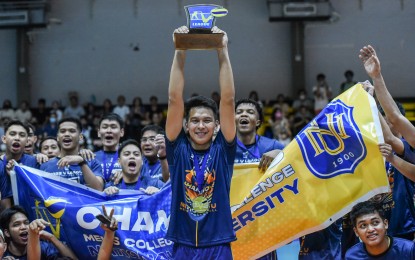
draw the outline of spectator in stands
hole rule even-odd
[[[211,94],[212,101],[213,99],[219,108],[220,102],[220,94],[216,91],[214,91],[211,93]]]
[[[290,107],[288,103],[284,94],[278,94],[277,99],[276,97],[276,102],[273,106],[274,110],[275,108],[279,108],[285,117],[287,117],[290,111]]]
[[[94,159],[87,161],[81,156],[79,154],[79,150],[80,142],[83,138],[82,134],[82,127],[79,119],[71,118],[63,118],[58,124],[58,131],[57,140],[61,150],[59,156],[50,160],[47,162],[41,165],[40,169],[58,176],[72,180],[102,192],[104,184],[104,180],[102,174],[102,169],[100,163]]]
[[[56,259],[61,256],[68,257],[71,259],[78,259],[73,252],[53,235],[43,230],[49,223],[41,219],[36,219],[29,224],[28,216],[25,210],[19,206],[12,206],[12,207],[3,211],[0,216],[0,224],[7,242],[7,249],[4,255],[5,259]],[[40,241],[40,239],[45,240],[47,241]]]
[[[55,114],[56,120],[56,122],[58,122],[62,119],[63,115],[63,113],[61,109],[60,108],[59,102],[55,100],[55,101],[52,102],[52,108],[50,112],[50,115]]]
[[[155,125],[146,125],[141,132],[141,149],[143,157],[143,168],[142,170],[143,174],[149,175],[152,178],[159,179],[166,183],[169,180],[170,176],[167,159],[165,141],[164,130],[162,127]]]
[[[293,104],[292,106],[296,113],[297,112],[299,111],[301,106],[305,106],[307,110],[312,110],[313,108],[313,102],[309,97],[308,99],[307,93],[305,89],[300,89],[299,91],[298,89],[297,97],[294,99]]]
[[[347,70],[344,74],[346,81],[342,82],[340,86],[340,94],[352,87],[356,84],[357,84],[357,82],[353,80],[354,75],[353,71],[349,70]]]
[[[11,102],[9,99],[7,99],[3,101],[3,106],[1,110],[0,111],[0,118],[5,119],[3,118],[8,118],[10,120],[15,120],[15,112]]]
[[[129,127],[128,132],[129,136],[134,136],[134,134],[141,132],[142,127],[148,124],[149,124],[149,120],[146,116],[146,110],[144,106],[140,97],[134,97],[133,102],[128,119],[129,123]]]
[[[273,135],[273,139],[278,139],[279,135],[283,132],[287,134],[290,139],[292,136],[290,124],[288,120],[280,108],[276,107],[273,111],[270,120],[269,118],[269,122]]]
[[[30,110],[29,109],[29,103],[26,101],[22,101],[19,108],[15,112],[15,118],[20,121],[24,123],[26,123],[30,122],[32,118],[32,114]]]
[[[86,114],[85,116],[87,121],[92,128],[94,118],[97,116],[99,116],[96,110],[96,108],[94,104],[90,102],[88,102],[86,106]]]
[[[258,92],[254,90],[252,90],[249,94],[248,99],[254,100],[254,101],[258,103],[258,104],[261,108],[262,109],[264,108],[264,104],[262,102],[259,98]]]
[[[57,122],[58,124],[57,114],[56,114],[53,112],[51,112],[50,116],[48,121],[44,127],[42,132],[42,136],[57,136],[58,129]]]
[[[56,137],[50,136],[48,136],[41,140],[39,147],[40,147],[40,152],[46,155],[50,159],[59,156],[60,152],[60,150]]]
[[[163,109],[158,103],[158,98],[155,96],[151,96],[150,99],[150,103],[149,108],[147,112],[146,118],[149,118],[152,122],[152,124],[155,124],[160,125],[156,122],[159,121],[161,122],[163,118]],[[154,117],[153,116],[154,114],[158,114]]]
[[[113,109],[113,107],[112,103],[110,99],[105,99],[103,102],[102,111],[101,116],[103,116],[107,114],[112,113]]]
[[[37,109],[34,110],[32,114],[33,114],[33,118],[35,119],[35,122],[34,122],[38,128],[43,128],[44,124],[45,124],[48,117],[49,117],[49,113],[46,108],[46,100],[42,98],[38,100],[38,104]]]
[[[379,258],[384,259],[415,259],[415,245],[413,241],[392,237],[387,235],[388,226],[388,222],[384,217],[380,206],[376,202],[370,201],[367,201],[356,204],[352,209],[350,214],[356,236],[358,236],[362,241],[349,249],[346,253],[345,260],[375,259]]]
[[[126,102],[125,96],[121,95],[117,97],[117,106],[114,107],[113,112],[113,113],[117,114],[121,117],[124,122],[126,121],[128,114],[129,116],[130,111],[129,107],[125,104]]]
[[[112,195],[118,193],[120,189],[141,190],[148,194],[153,194],[157,192],[164,186],[164,182],[157,178],[151,178],[149,175],[142,171],[142,164],[143,166],[142,155],[139,146],[138,142],[132,139],[128,139],[121,144],[118,150],[118,159],[122,169],[122,179],[117,185],[112,181],[107,184],[107,188],[103,191],[109,195]]]
[[[294,136],[304,128],[314,117],[312,113],[310,111],[306,106],[300,106],[299,110],[296,113],[294,117],[293,128],[293,134]]]
[[[72,95],[70,98],[70,105],[66,107],[63,114],[63,118],[74,118],[79,119],[83,116],[85,115],[85,111],[83,107],[79,104],[78,98],[76,95]]]
[[[318,74],[316,78],[317,82],[317,83],[314,87],[313,85],[314,105],[314,111],[315,115],[316,115],[322,111],[329,102],[331,98],[332,94],[332,90],[331,89],[328,85],[326,81],[326,76],[323,74]]]

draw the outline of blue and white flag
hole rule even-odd
[[[114,207],[114,216],[118,221],[118,230],[116,231],[112,255],[112,259],[170,259],[174,243],[164,238],[168,227],[170,216],[171,189],[170,182],[159,192],[151,196],[138,191],[121,190],[119,194],[112,196],[107,196],[104,192],[99,192],[80,184],[26,166],[15,166],[11,177],[15,204],[19,204],[28,212],[30,221],[40,217],[52,224],[47,229],[72,249],[79,259],[91,259],[96,258],[103,238],[104,232],[95,216],[102,213],[102,204],[106,207],[108,212]]]

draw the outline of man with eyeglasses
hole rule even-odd
[[[164,131],[160,126],[154,125],[147,125],[142,129],[141,134],[140,144],[143,157],[143,164],[141,172],[143,175],[147,175],[152,178],[156,178],[161,180],[166,183],[170,178],[170,174],[167,159],[165,142]]]

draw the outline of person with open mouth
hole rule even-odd
[[[139,144],[138,142],[132,139],[128,139],[121,144],[118,150],[118,161],[121,166],[122,170],[122,178],[120,182],[116,184],[112,181],[108,183],[106,188],[104,192],[109,195],[113,195],[119,192],[120,189],[137,190],[141,190],[148,194],[153,194],[157,192],[164,186],[164,182],[156,178],[152,178],[148,175],[143,173],[142,168],[143,162]]]

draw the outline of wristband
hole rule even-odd
[[[160,157],[158,153],[157,156],[157,157],[159,160],[163,160],[167,159],[167,156],[166,155],[162,157],[161,156]]]
[[[84,165],[88,163],[83,159],[83,161],[81,161],[78,165],[82,167]]]

